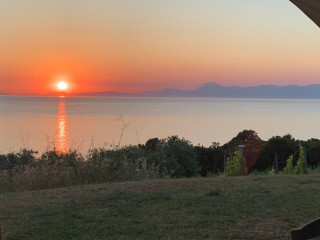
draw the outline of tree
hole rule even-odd
[[[160,173],[164,175],[168,175],[172,177],[190,177],[198,175],[200,167],[197,161],[197,156],[194,148],[191,143],[187,140],[183,138],[181,139],[177,136],[172,136],[165,139],[158,140],[160,139],[155,138],[148,140],[144,146],[139,146],[145,150],[145,154],[148,166],[155,166],[159,168]]]
[[[224,164],[224,155],[223,150],[219,145],[219,143],[213,143],[212,146],[211,146],[207,148],[203,146],[195,146],[194,148],[197,155],[197,161],[198,163],[201,167],[200,172],[201,176],[205,177],[206,175],[207,177],[208,173],[217,174],[223,172]]]
[[[154,151],[162,147],[164,142],[163,140],[159,140],[158,138],[154,138],[147,140],[147,141],[145,145],[145,151],[147,152]]]
[[[246,160],[241,151],[235,151],[227,160],[227,175],[230,176],[243,176],[248,174],[246,173],[248,173]]]
[[[270,138],[264,145],[259,158],[257,160],[255,168],[259,170],[271,169],[274,164],[274,158],[276,152],[278,156],[279,169],[283,169],[286,165],[286,160],[288,159],[290,155],[296,156],[297,154],[297,150],[299,146],[299,142],[294,139],[290,134],[288,134],[282,137],[278,136],[277,136]]]
[[[227,154],[235,151],[238,150],[238,146],[239,144],[243,144],[244,145],[243,154],[245,158],[247,161],[247,168],[250,173],[254,168],[257,160],[260,156],[264,143],[260,138],[257,133],[253,130],[245,130],[243,131],[238,133],[236,137],[223,146],[223,148]]]
[[[316,167],[319,166],[320,162],[320,140],[318,139],[311,139],[309,140],[302,143],[302,144],[306,146],[307,156],[308,161],[308,165],[312,167]]]
[[[164,167],[171,172],[171,176],[176,177],[190,177],[195,176],[199,174],[199,170],[200,168],[196,160],[196,154],[194,148],[191,143],[187,140],[183,138],[181,139],[176,136],[171,136],[166,139],[163,150],[164,152]]]

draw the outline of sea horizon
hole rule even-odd
[[[174,135],[190,140],[192,144],[210,146],[213,142],[226,143],[239,132],[246,129],[256,130],[261,138],[266,140],[277,135],[291,134],[299,139],[320,138],[320,131],[315,131],[320,115],[320,100],[314,99],[264,99],[222,98],[151,98],[87,97],[29,96],[0,96],[0,119],[1,129],[0,142],[2,142],[0,152],[17,151],[24,146],[44,152],[48,146],[53,147],[58,143],[59,139],[64,142],[65,148],[80,149],[83,153],[92,147],[101,147],[107,144],[118,145],[122,124],[129,124],[125,129],[121,145],[142,144],[151,138],[164,138]],[[304,124],[307,117],[309,124]]]
[[[107,91],[81,92],[72,92],[66,91],[50,92],[41,94],[37,93],[33,93],[9,94],[4,92],[0,92],[0,96],[45,96],[62,97],[60,96],[71,97],[102,97],[143,98],[147,97],[158,98],[233,98],[256,99],[320,99],[320,84],[315,84],[299,85],[295,84],[283,85],[265,84],[246,86],[239,86],[235,85],[227,86],[219,84],[215,82],[207,82],[194,89],[184,90],[176,88],[163,88],[159,90],[146,90],[139,92],[135,92]]]

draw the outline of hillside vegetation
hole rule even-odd
[[[29,190],[29,191],[86,184],[96,184],[110,182],[192,177],[203,176],[217,176],[223,174],[233,176],[262,173],[274,175],[278,172],[288,174],[314,173],[319,172],[320,160],[320,139],[311,139],[306,141],[296,140],[290,135],[272,137],[267,141],[262,140],[254,130],[245,130],[222,146],[214,142],[211,147],[195,146],[188,140],[174,136],[163,139],[154,138],[149,140],[144,144],[124,146],[115,146],[90,149],[87,154],[83,155],[73,149],[66,152],[57,152],[54,148],[41,154],[36,151],[28,149],[22,149],[18,152],[12,152],[5,154],[0,154],[0,193]],[[239,152],[239,145],[245,147]]]

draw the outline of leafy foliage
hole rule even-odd
[[[277,174],[274,166],[272,168],[268,173],[270,176],[275,176]]]
[[[218,175],[224,171],[224,156],[229,155],[227,162],[227,175],[232,176],[251,174],[275,174],[275,166],[274,157],[276,152],[278,156],[279,170],[288,173],[297,173],[314,172],[320,164],[320,140],[312,139],[305,141],[296,140],[289,134],[282,137],[278,136],[273,137],[266,141],[261,140],[257,133],[252,130],[244,130],[238,134],[227,143],[222,146],[214,142],[210,147],[194,146],[188,140],[174,136],[163,139],[154,138],[150,139],[144,144],[135,145],[98,148],[91,149],[86,156],[76,151],[69,150],[65,153],[58,152],[53,149],[40,154],[34,150],[22,149],[16,153],[0,154],[0,192],[20,190],[34,190],[83,184],[100,183],[114,181],[123,181],[147,179],[166,178],[194,177],[200,174],[204,177]],[[304,150],[301,145],[306,147],[309,168],[305,168]],[[243,154],[238,149],[239,143],[244,145]]]
[[[205,177],[211,174],[216,174],[220,173],[224,171],[224,154],[223,150],[219,145],[218,143],[214,143],[209,147],[207,148],[203,146],[195,146],[194,148],[197,155],[197,161],[198,163],[201,167],[200,172],[201,176]]]
[[[162,178],[167,177],[193,177],[199,174],[200,167],[197,161],[197,156],[194,148],[189,141],[173,136],[162,140],[156,139],[151,139],[144,145],[133,146],[131,145],[119,148],[97,148],[91,149],[85,157],[78,152],[70,150],[65,153],[61,153],[54,150],[48,151],[37,157],[35,151],[23,149],[18,153],[11,153],[4,155],[0,155],[0,183],[2,186],[1,191],[20,190],[33,190],[67,186],[81,184],[87,184],[100,183],[114,181],[121,181]]]
[[[304,150],[302,146],[300,146],[299,158],[298,159],[297,164],[295,168],[296,174],[301,174],[305,173],[304,154]]]
[[[12,152],[5,155],[0,155],[0,170],[2,170],[6,169],[6,170],[15,168],[16,166],[29,164],[35,161],[35,156],[38,152],[32,150],[22,149],[19,151],[21,152],[15,153]]]
[[[241,151],[235,151],[233,155],[227,158],[227,175],[230,176],[242,176],[247,175],[248,172],[247,167],[246,160],[243,155]]]
[[[184,139],[180,139],[176,136],[173,136],[166,139],[164,147],[164,151],[165,155],[164,163],[167,170],[171,172],[171,176],[176,177],[180,177],[184,176],[189,177],[196,176],[199,171],[199,167],[196,161],[196,155],[193,147],[190,142]]]
[[[238,145],[244,145],[243,154],[245,158],[247,161],[247,168],[249,172],[253,171],[257,161],[261,154],[262,149],[264,145],[264,143],[260,138],[256,132],[252,130],[245,130],[243,131],[238,133],[236,137],[223,146],[225,152],[230,153],[234,152],[234,151],[238,150]]]
[[[318,139],[311,139],[303,143],[304,146],[305,144],[307,151],[307,157],[308,165],[312,167],[316,167],[320,165],[320,140]]]
[[[293,155],[290,155],[288,159],[287,158],[287,163],[285,168],[284,169],[284,173],[287,174],[291,174],[295,173],[295,169],[293,161]]]
[[[278,157],[279,169],[283,169],[286,165],[286,160],[290,157],[288,156],[292,155],[296,156],[299,145],[299,142],[294,139],[290,134],[289,134],[282,137],[279,136],[273,137],[266,142],[263,147],[261,154],[256,163],[255,168],[255,169],[262,170],[268,169],[272,168],[272,167],[274,163],[275,153],[277,153]]]

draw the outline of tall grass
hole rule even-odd
[[[17,153],[11,153],[4,155],[0,155],[0,193],[11,191],[16,191],[37,190],[69,186],[83,184],[92,184],[117,181],[142,180],[171,177],[190,177],[198,175],[199,168],[193,146],[186,140],[174,136],[163,140],[153,139],[151,145],[130,146],[111,148],[96,148],[89,150],[85,156],[74,150],[70,150],[65,153],[60,153],[53,149],[39,155],[36,151],[24,149]]]
[[[147,164],[147,159],[143,157],[131,158],[127,155],[121,154],[121,150],[117,151],[113,150],[98,149],[94,149],[89,152],[88,157],[84,157],[76,151],[70,151],[66,153],[58,153],[55,151],[49,151],[43,154],[38,158],[34,158],[28,162],[23,164],[14,164],[9,168],[0,170],[0,192],[15,191],[36,190],[69,186],[83,184],[90,184],[114,181],[118,181],[137,180],[158,178],[167,176],[164,172],[160,172],[158,166]],[[110,157],[108,153],[113,153],[120,152],[118,156]]]

